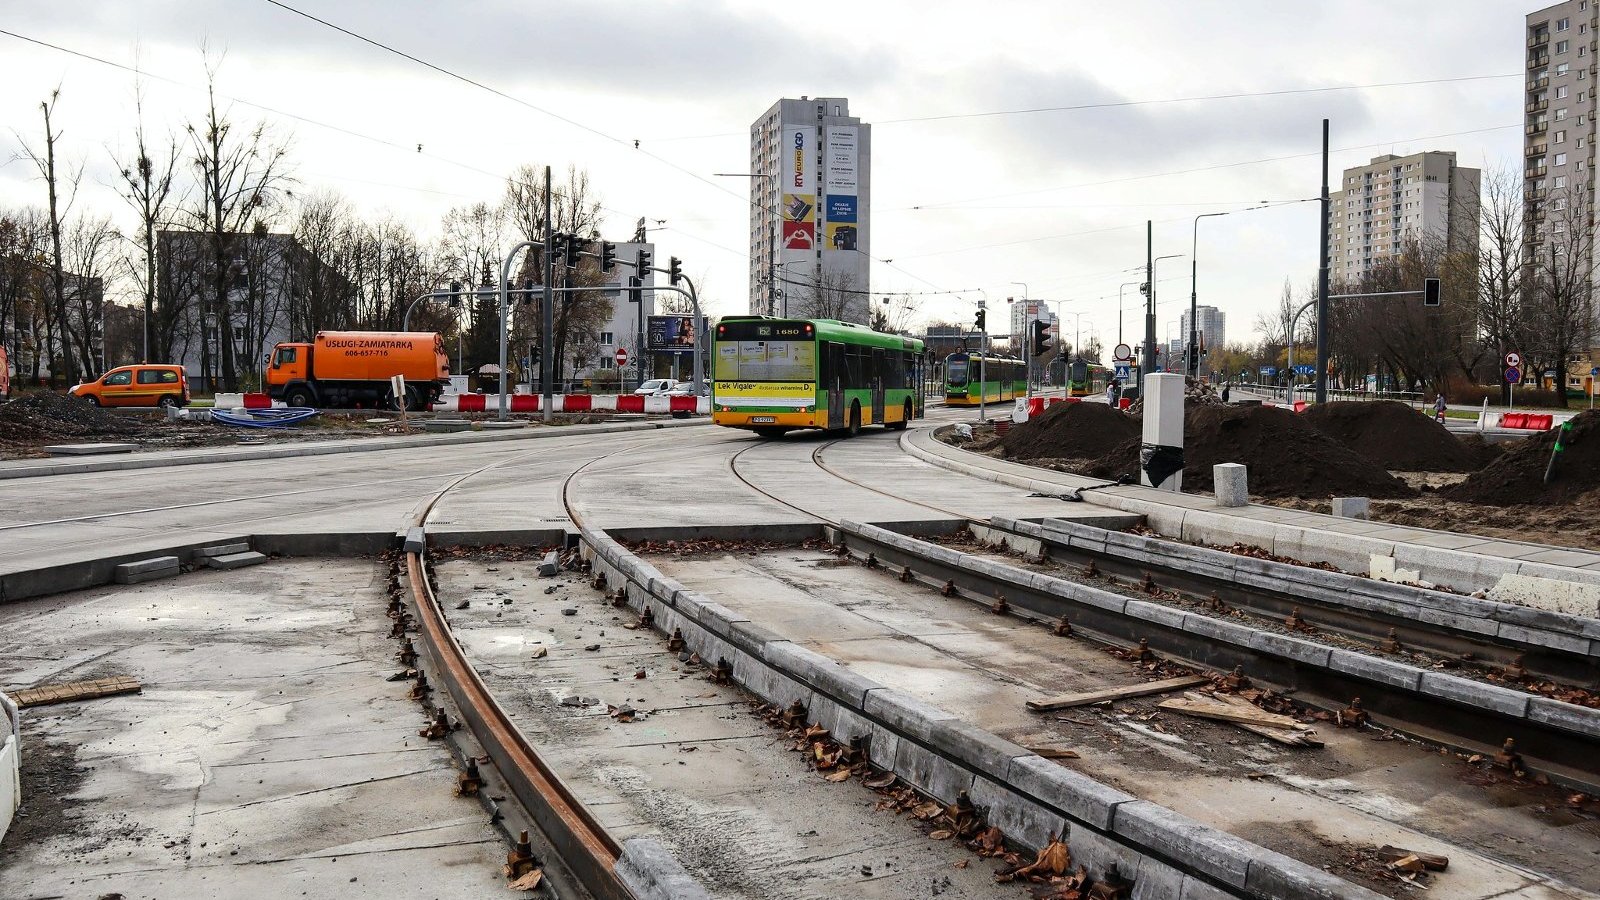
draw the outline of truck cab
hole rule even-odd
[[[266,377],[268,394],[274,398],[287,400],[292,385],[306,396],[296,396],[296,400],[305,401],[300,403],[289,402],[291,406],[310,406],[315,404],[315,396],[307,386],[310,375],[310,361],[311,345],[307,343],[278,343],[270,357]]]

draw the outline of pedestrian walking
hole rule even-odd
[[[1436,415],[1435,416],[1437,422],[1443,424],[1445,420],[1445,411],[1447,407],[1446,397],[1441,389],[1437,394],[1434,406]]]
[[[1223,388],[1221,394],[1222,401],[1228,404],[1230,397],[1230,390],[1231,382],[1224,382]]]
[[[1108,382],[1107,389],[1107,397],[1108,405],[1115,409],[1118,405],[1120,397],[1120,383],[1114,379]]]

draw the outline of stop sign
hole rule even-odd
[[[618,367],[622,367],[627,365],[629,357],[628,351],[624,348],[619,347],[615,352],[615,361]]]

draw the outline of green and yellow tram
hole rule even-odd
[[[1068,395],[1074,397],[1084,397],[1104,392],[1113,374],[1112,370],[1100,365],[1089,363],[1081,359],[1071,362],[1068,368]]]
[[[1025,363],[1015,359],[983,355],[978,353],[958,352],[946,357],[946,377],[945,396],[947,405],[975,405],[1010,400],[1027,393]]]
[[[832,320],[812,320],[751,316],[728,316],[718,322],[713,343],[712,419],[715,424],[752,430],[763,437],[776,437],[795,429],[836,430],[856,434],[862,426],[880,424],[892,429],[903,429],[924,411],[922,341],[874,331],[865,326]]]

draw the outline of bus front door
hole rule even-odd
[[[845,350],[843,345],[835,342],[827,342],[827,381],[828,429],[843,429],[846,425],[846,415],[844,395],[844,381],[846,370]]]
[[[885,420],[885,393],[884,382],[885,354],[883,350],[875,348],[871,353],[871,420],[872,424],[883,424]]]

